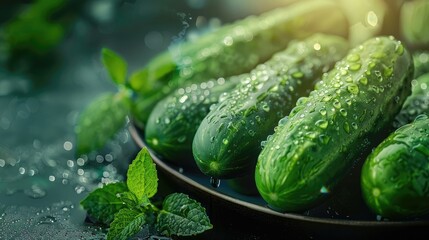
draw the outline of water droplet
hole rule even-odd
[[[325,108],[321,108],[319,111],[319,113],[323,116],[325,116],[327,112]]]
[[[319,127],[319,128],[326,129],[328,126],[328,122],[325,120],[319,120],[317,121],[316,121],[315,125]]]
[[[341,109],[340,110],[340,114],[345,117],[346,115],[347,117],[347,110],[343,108]]]
[[[288,122],[289,118],[290,117],[287,116],[283,117],[283,118],[279,120],[278,125],[279,126],[283,126]]]
[[[351,64],[349,68],[349,69],[353,71],[357,71],[361,68],[361,64],[357,63],[353,63],[355,64]]]
[[[359,79],[359,82],[364,85],[367,85],[368,81],[369,80],[365,77],[363,77]]]
[[[70,151],[73,147],[73,145],[70,141],[66,141],[65,143],[64,141],[63,147],[66,151]]]
[[[391,67],[387,67],[389,68],[385,68],[383,73],[385,77],[389,77],[393,75],[393,68]]]
[[[352,124],[352,126],[355,130],[358,129],[358,125],[354,122],[352,122],[351,126]]]
[[[356,62],[360,60],[360,56],[357,54],[351,54],[347,56],[347,61],[352,62]]]
[[[373,27],[375,27],[378,23],[378,18],[374,11],[369,11],[367,14],[366,20],[369,25]]]
[[[40,218],[38,224],[52,224],[56,222],[58,220],[55,217],[51,216],[47,215],[49,216],[44,216]]]
[[[305,132],[305,137],[306,137],[310,139],[315,139],[317,135],[315,132]]]
[[[418,121],[425,120],[429,118],[428,116],[424,114],[421,114],[417,116],[414,121]]]
[[[329,193],[329,191],[325,186],[321,186],[323,187],[320,189],[320,192],[324,194]]]
[[[313,48],[317,51],[319,51],[321,48],[321,44],[319,43],[315,43],[313,46]]]
[[[319,139],[321,143],[325,144],[329,143],[330,139],[330,137],[326,135],[322,134],[320,136],[319,134]]]
[[[223,41],[226,46],[231,46],[232,45],[234,41],[232,37],[230,36],[226,36],[228,37],[225,37]]]
[[[180,103],[184,103],[188,98],[188,95],[182,95],[184,96],[180,97],[179,101]]]
[[[308,97],[301,97],[297,100],[296,105],[303,105],[308,102]]]
[[[165,125],[166,124],[169,124],[171,122],[169,118],[167,116],[164,120]]]
[[[332,98],[332,96],[330,95],[326,95],[322,100],[322,101],[327,102],[331,100]]]
[[[341,106],[341,104],[339,100],[338,99],[334,99],[333,106],[336,108],[340,108]]]
[[[400,55],[402,55],[404,53],[404,49],[403,45],[399,42],[395,47],[395,52]]]
[[[32,198],[37,199],[42,198],[46,196],[46,191],[39,186],[37,185],[32,185],[31,188],[27,189],[24,190],[24,194]]]
[[[346,133],[350,133],[350,127],[348,123],[349,122],[344,122],[343,129],[344,129]]]
[[[347,90],[351,93],[355,95],[357,95],[359,93],[359,89],[358,85],[354,84],[350,84],[347,86]]]
[[[292,76],[292,77],[297,78],[298,78],[298,79],[303,77],[305,75],[303,73],[298,71],[298,72],[293,73]]]
[[[227,145],[229,143],[228,139],[224,138],[222,141],[224,145]]]
[[[270,110],[270,106],[269,108],[268,104],[264,104],[262,107],[263,110],[267,112],[271,111]]]
[[[210,180],[210,185],[215,188],[218,188],[220,185],[220,179],[211,177]]]

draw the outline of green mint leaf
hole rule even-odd
[[[135,210],[124,208],[119,211],[115,216],[114,220],[111,224],[107,236],[107,240],[125,240],[139,232],[142,228],[143,224],[147,223],[146,222],[146,214]]]
[[[112,80],[117,84],[121,85],[125,84],[126,79],[127,75],[127,64],[125,60],[121,57],[111,50],[103,47],[102,52],[102,62],[104,66],[107,70]]]
[[[212,225],[205,211],[205,208],[201,206],[198,202],[181,193],[173,193],[166,197],[163,203],[163,208],[159,214],[157,220],[157,227],[160,232],[168,236],[174,235],[181,236],[189,236],[198,234],[212,228]]]
[[[113,220],[116,213],[120,210],[126,206],[118,197],[117,195],[124,192],[128,191],[126,184],[122,182],[113,183],[106,185],[102,188],[97,189],[92,192],[84,199],[80,203],[83,208],[87,211],[90,216],[94,217],[98,221],[107,225],[109,225]]]
[[[147,69],[143,69],[137,71],[132,74],[129,80],[130,85],[133,90],[134,91],[140,93],[150,92],[151,88],[148,83],[147,81],[148,77],[148,73]]]
[[[77,154],[84,154],[102,147],[125,125],[125,120],[130,108],[128,103],[129,98],[120,92],[117,94],[108,93],[99,97],[88,105],[86,109],[81,114],[75,129],[77,140]]]
[[[158,185],[158,180],[156,168],[150,155],[149,151],[144,147],[138,154],[137,156],[130,165],[127,174],[127,185],[130,191],[135,194],[138,200],[142,202],[156,194]]]

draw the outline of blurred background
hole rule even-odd
[[[193,37],[239,19],[290,4],[296,0],[68,0],[30,0],[24,1],[2,0],[0,6],[0,239],[32,239],[36,236],[43,236],[47,239],[69,238],[98,239],[104,237],[104,230],[85,222],[86,215],[78,203],[90,191],[104,183],[123,179],[128,165],[139,149],[131,138],[126,127],[99,152],[76,158],[74,153],[75,139],[73,129],[80,112],[101,93],[118,90],[110,80],[100,61],[100,52],[103,47],[111,48],[127,60],[130,72],[143,67],[153,56],[165,50],[171,45]],[[402,0],[336,0],[348,15],[350,27],[350,41],[355,44],[375,35],[393,35],[405,42],[411,50],[427,50],[429,45],[429,5],[427,0],[406,1]]]

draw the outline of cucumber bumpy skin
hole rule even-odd
[[[414,122],[403,126],[390,135],[369,155],[363,166],[361,176],[361,185],[363,196],[365,201],[372,211],[381,216],[394,219],[401,219],[421,216],[429,213],[429,118],[425,115],[419,115]]]
[[[391,126],[394,117],[399,111],[405,99],[411,92],[410,87],[414,68],[411,56],[401,43],[393,38],[384,36],[371,39],[352,49],[344,59],[338,62],[333,70],[326,74],[307,98],[300,100],[289,116],[289,120],[284,124],[278,127],[276,132],[268,139],[264,148],[259,156],[255,173],[255,180],[260,194],[271,207],[279,211],[296,212],[310,209],[323,201],[341,180],[353,167],[359,157],[381,141],[383,136],[389,134],[383,131],[386,126]]]
[[[263,64],[258,65],[234,90],[222,97],[218,104],[202,121],[195,135],[192,148],[195,160],[199,168],[205,175],[216,178],[231,178],[254,172],[257,157],[261,150],[261,141],[274,132],[274,128],[282,117],[288,114],[295,105],[296,100],[301,96],[306,95],[313,87],[316,80],[321,78],[322,74],[334,66],[335,62],[341,59],[347,53],[348,44],[345,39],[337,36],[317,34],[302,41],[293,41],[285,50],[274,55],[273,58]]]
[[[192,141],[196,131],[202,120],[208,113],[212,105],[218,102],[220,95],[233,89],[241,81],[241,75],[231,77],[226,80],[223,78],[215,79],[199,84],[194,84],[178,89],[159,102],[151,113],[145,128],[145,140],[148,146],[167,161],[174,163],[180,166],[191,166],[196,167],[193,159],[192,150]]]
[[[133,114],[137,124],[142,125],[146,122],[151,111],[158,101],[179,87],[193,83],[199,83],[218,78],[233,76],[249,72],[258,64],[266,61],[275,53],[285,48],[292,39],[303,39],[317,32],[337,35],[346,37],[348,33],[348,26],[347,19],[339,6],[332,1],[326,0],[299,1],[282,8],[275,9],[257,16],[251,16],[203,35],[193,40],[186,41],[173,46],[150,61],[141,73],[144,81],[130,83],[138,94],[134,102]]]
[[[395,120],[393,123],[395,129],[412,122],[418,115],[425,114],[429,115],[429,72],[423,75],[412,81],[412,94],[407,98]]]

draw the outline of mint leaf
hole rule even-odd
[[[131,87],[135,92],[142,93],[150,92],[152,89],[150,85],[149,85],[147,81],[148,79],[148,73],[147,69],[141,69],[143,70],[139,70],[133,73],[130,78],[129,81]]]
[[[107,236],[107,240],[125,240],[134,235],[140,231],[142,227],[142,225],[146,223],[146,214],[141,212],[136,211],[131,209],[124,208],[119,211],[115,216],[114,220],[110,226]]]
[[[160,232],[168,236],[174,235],[181,236],[189,236],[198,234],[212,228],[212,225],[205,211],[205,208],[201,206],[198,202],[181,193],[173,193],[166,197],[163,203],[163,208],[158,216],[157,223],[157,227]]]
[[[158,183],[158,179],[155,165],[147,149],[143,148],[138,154],[137,156],[130,165],[127,174],[127,185],[130,191],[135,194],[139,201],[141,202],[150,197],[154,196],[157,191]]]
[[[125,60],[121,57],[111,50],[103,47],[102,52],[102,62],[105,67],[107,70],[112,80],[117,84],[121,85],[125,84],[126,79],[127,75],[127,64]]]
[[[97,189],[92,192],[84,199],[80,203],[83,208],[87,211],[90,216],[94,217],[98,221],[107,225],[111,223],[114,218],[114,214],[126,206],[116,195],[128,191],[127,186],[122,182],[118,183],[113,183],[106,185],[102,188]]]
[[[78,154],[84,154],[100,148],[106,144],[125,124],[125,120],[130,108],[128,102],[129,100],[127,96],[121,92],[117,94],[109,93],[102,95],[92,102],[80,115],[75,131],[77,135],[77,150]]]

